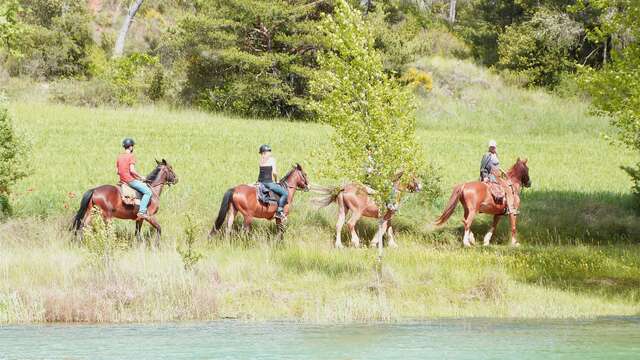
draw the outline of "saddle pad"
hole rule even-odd
[[[505,193],[504,190],[501,185],[497,183],[492,182],[486,185],[489,187],[490,192],[496,203],[501,203],[505,197]]]
[[[140,203],[140,199],[142,198],[142,194],[136,190],[132,188],[127,184],[123,183],[120,187],[123,202],[128,205],[139,205]]]
[[[256,187],[256,193],[258,201],[266,205],[274,204],[278,204],[277,203],[279,196],[266,188],[263,183],[257,183],[255,187]]]

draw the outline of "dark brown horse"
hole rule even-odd
[[[323,195],[312,200],[313,202],[321,208],[329,205],[335,202],[338,208],[338,219],[336,225],[336,233],[335,248],[343,248],[341,237],[341,230],[345,223],[347,214],[351,213],[347,226],[351,235],[351,244],[356,248],[360,246],[360,240],[355,229],[358,222],[362,216],[381,220],[379,224],[381,233],[375,235],[370,244],[373,248],[385,233],[385,231],[388,237],[388,247],[397,247],[394,236],[392,227],[390,223],[395,211],[388,209],[383,213],[370,196],[373,190],[360,184],[350,183],[345,185],[336,187],[316,187],[312,190]],[[397,187],[400,192],[417,192],[421,190],[421,184],[415,177],[410,183],[403,186],[399,184]]]
[[[491,239],[495,231],[501,216],[505,214],[506,199],[500,203],[496,203],[489,189],[489,184],[477,181],[462,184],[455,187],[445,210],[435,222],[436,225],[441,225],[445,223],[453,213],[459,201],[464,206],[464,218],[463,222],[465,231],[463,241],[464,246],[469,246],[475,243],[475,238],[470,228],[475,217],[478,213],[494,214],[494,216],[491,228],[484,238],[484,245],[489,245]],[[511,181],[515,199],[514,203],[516,210],[520,205],[519,193],[523,187],[531,187],[531,181],[529,177],[529,170],[527,164],[527,159],[521,161],[519,157],[513,166],[507,173],[507,179]],[[510,213],[511,235],[511,246],[519,246],[516,236],[516,215]]]
[[[253,218],[258,218],[270,220],[274,218],[276,212],[277,206],[273,204],[266,205],[258,201],[256,191],[256,186],[243,184],[229,189],[224,195],[219,212],[209,235],[211,236],[222,228],[225,218],[227,219],[227,235],[231,232],[233,223],[237,212],[241,213],[243,217],[244,229],[249,232]],[[280,185],[287,189],[288,193],[288,203],[284,209],[285,215],[288,215],[296,190],[303,190],[307,191],[309,186],[306,174],[300,165],[296,164],[280,181]],[[283,231],[282,221],[276,218],[276,222],[280,237]]]
[[[112,185],[104,185],[88,190],[82,197],[80,208],[75,216],[72,228],[81,234],[83,227],[90,222],[91,210],[94,206],[98,207],[105,222],[109,222],[114,218],[132,220],[136,221],[136,229],[135,233],[138,241],[142,241],[141,235],[140,231],[144,220],[137,220],[138,205],[128,205],[123,203],[120,187]],[[148,213],[149,217],[147,220],[156,230],[156,240],[155,245],[159,246],[161,232],[161,228],[154,215],[156,214],[159,208],[159,202],[162,191],[165,184],[170,185],[176,184],[178,180],[171,166],[163,159],[161,162],[156,160],[157,166],[147,177],[146,181],[152,189],[153,195],[148,207]]]

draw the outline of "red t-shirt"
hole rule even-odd
[[[130,165],[136,163],[135,156],[131,153],[123,153],[118,156],[116,164],[117,169],[119,177],[121,182],[128,183],[136,179],[131,173],[130,170]]]

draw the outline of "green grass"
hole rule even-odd
[[[282,171],[291,163],[301,162],[313,183],[327,185],[339,182],[319,176],[324,159],[311,154],[329,148],[329,129],[318,124],[268,120],[255,120],[159,107],[124,109],[84,109],[16,98],[9,105],[17,127],[32,140],[34,174],[17,185],[11,199],[16,216],[0,225],[0,322],[67,321],[142,321],[233,318],[254,319],[293,319],[316,322],[391,321],[430,317],[464,317],[468,316],[561,318],[640,314],[640,222],[629,192],[630,182],[619,166],[638,160],[632,154],[609,144],[600,134],[610,132],[606,119],[589,115],[587,105],[576,100],[556,98],[540,91],[515,89],[502,84],[498,78],[470,64],[435,58],[420,63],[435,75],[434,93],[421,100],[417,131],[429,160],[439,166],[444,194],[431,205],[423,205],[415,198],[408,198],[395,222],[400,249],[386,251],[382,270],[376,271],[375,250],[358,249],[332,250],[335,207],[318,211],[309,206],[310,193],[296,197],[284,246],[273,245],[274,224],[257,223],[253,234],[209,241],[205,240],[224,191],[235,184],[255,181],[258,145],[270,142]],[[165,158],[173,164],[181,182],[164,193],[159,218],[164,230],[162,251],[152,252],[135,245],[117,255],[110,269],[96,268],[85,249],[73,247],[65,229],[83,191],[96,185],[116,182],[114,159],[125,136],[136,138],[139,170],[151,172],[154,158]],[[507,248],[506,221],[500,226],[494,248],[461,249],[460,210],[441,230],[431,227],[455,183],[476,179],[481,155],[489,138],[497,139],[503,164],[512,164],[518,156],[528,158],[534,186],[523,193],[518,230],[522,249]],[[182,244],[186,214],[191,215],[201,236],[196,245],[206,256],[191,273],[184,270],[175,245]],[[133,223],[116,222],[116,234],[132,241]],[[369,220],[358,227],[361,237],[368,242],[376,228]],[[488,227],[489,217],[480,217],[473,229],[479,239]]]

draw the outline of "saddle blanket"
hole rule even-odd
[[[142,194],[125,183],[121,183],[120,188],[122,196],[122,200],[125,204],[130,205],[140,205],[140,201],[142,197]]]
[[[268,205],[274,204],[277,205],[277,201],[279,200],[280,196],[271,191],[262,183],[259,182],[254,185],[256,188],[256,193],[258,201],[263,204]]]

